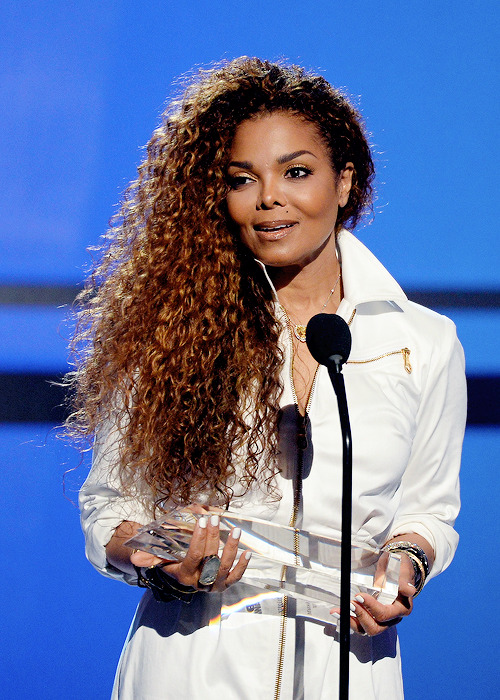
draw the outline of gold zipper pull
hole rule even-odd
[[[401,351],[402,355],[403,353],[404,367],[405,369],[408,374],[412,374],[412,365],[411,367],[409,356],[410,358],[410,352],[411,352],[409,348],[403,348]]]

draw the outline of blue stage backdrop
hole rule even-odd
[[[61,388],[53,384],[66,370],[67,312],[90,258],[84,250],[101,236],[125,186],[132,177],[167,97],[176,91],[175,78],[196,66],[245,54],[271,58],[284,57],[321,71],[334,84],[345,88],[362,110],[372,136],[378,169],[375,220],[357,232],[414,298],[453,317],[466,351],[470,405],[463,464],[463,509],[458,525],[462,541],[453,567],[430,584],[400,628],[407,700],[468,700],[498,696],[496,640],[500,621],[495,602],[498,474],[500,365],[498,352],[500,310],[499,235],[494,191],[498,186],[498,3],[492,1],[396,2],[280,2],[229,3],[218,0],[89,2],[5,0],[0,9],[1,210],[0,237],[0,453],[2,462],[3,610],[2,696],[9,699],[102,700],[109,696],[115,666],[139,595],[137,589],[101,578],[86,561],[74,501],[89,464],[56,438],[55,427],[63,416]],[[76,468],[67,478],[66,499],[61,488],[63,471]]]

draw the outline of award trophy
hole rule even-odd
[[[330,609],[340,606],[340,565],[341,543],[337,539],[259,519],[247,517],[233,512],[213,510],[219,515],[221,547],[225,543],[232,529],[238,526],[241,530],[239,549],[252,551],[252,565],[245,573],[240,581],[267,595],[258,595],[260,611],[272,613],[274,608],[280,605],[284,595],[296,600],[296,614],[334,624],[335,620],[330,616]],[[353,542],[351,549],[351,598],[360,593],[369,593],[385,604],[392,603],[398,594],[400,557],[372,548],[365,544]],[[126,542],[127,546],[145,551],[168,560],[181,560],[187,552],[197,519],[210,513],[194,513],[187,509],[178,509],[139,529],[135,536]]]

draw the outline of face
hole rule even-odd
[[[228,171],[230,190],[227,196],[228,214],[237,227],[242,241],[257,259],[270,266],[280,267],[297,266],[302,268],[316,260],[328,248],[335,247],[334,233],[338,208],[347,204],[352,176],[352,164],[348,163],[338,176],[333,169],[328,149],[315,125],[293,114],[278,112],[243,121],[237,128],[232,146]]]

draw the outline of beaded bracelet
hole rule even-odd
[[[174,600],[180,600],[186,603],[190,603],[195,593],[199,590],[190,586],[185,586],[172,577],[167,575],[160,567],[154,566],[146,568],[143,576],[141,567],[134,566],[138,577],[138,586],[148,588],[151,590],[156,600],[160,602],[168,602]]]
[[[411,562],[414,570],[415,580],[415,593],[413,597],[416,597],[422,590],[429,572],[429,565],[427,556],[422,548],[415,544],[408,541],[395,541],[385,545],[381,550],[393,553],[403,553],[407,555]]]

